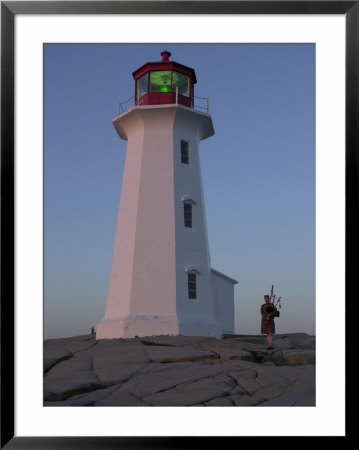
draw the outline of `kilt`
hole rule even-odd
[[[261,324],[261,334],[265,334],[269,333],[274,334],[275,332],[275,326],[274,319],[270,319],[268,320],[262,319]]]

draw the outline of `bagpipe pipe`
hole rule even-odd
[[[280,317],[280,313],[277,308],[281,309],[281,298],[283,297],[277,297],[274,293],[274,287],[272,284],[270,297],[269,302],[269,304],[266,308],[266,312],[269,313],[273,313],[271,312],[275,311],[274,317]]]

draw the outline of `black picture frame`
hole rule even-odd
[[[190,1],[1,1],[1,197],[1,376],[1,438],[0,447],[8,449],[70,449],[193,448],[202,448],[217,444],[228,445],[230,437],[164,437],[31,437],[15,436],[14,374],[14,283],[15,279],[14,266],[14,115],[14,21],[17,14],[189,14],[335,14],[345,15],[346,25],[346,175],[345,187],[346,191],[345,207],[346,275],[345,279],[346,299],[353,295],[355,274],[349,270],[352,265],[354,253],[358,246],[357,224],[355,220],[359,188],[358,178],[359,128],[359,1],[326,0],[308,1],[202,1]],[[349,437],[348,425],[344,439]],[[283,444],[290,438],[282,436]]]

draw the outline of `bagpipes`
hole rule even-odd
[[[269,313],[273,313],[271,312],[275,311],[274,317],[279,317],[280,315],[280,313],[277,308],[281,309],[281,298],[283,297],[277,297],[273,292],[274,288],[273,284],[271,288],[270,301],[269,299],[270,304],[266,307],[266,312]]]

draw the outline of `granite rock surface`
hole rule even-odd
[[[304,333],[275,335],[272,349],[268,350],[265,335],[227,335],[222,339],[207,337],[163,336],[126,339],[96,340],[95,335],[85,335],[68,338],[47,340],[44,344],[44,406],[315,406],[315,337]]]

